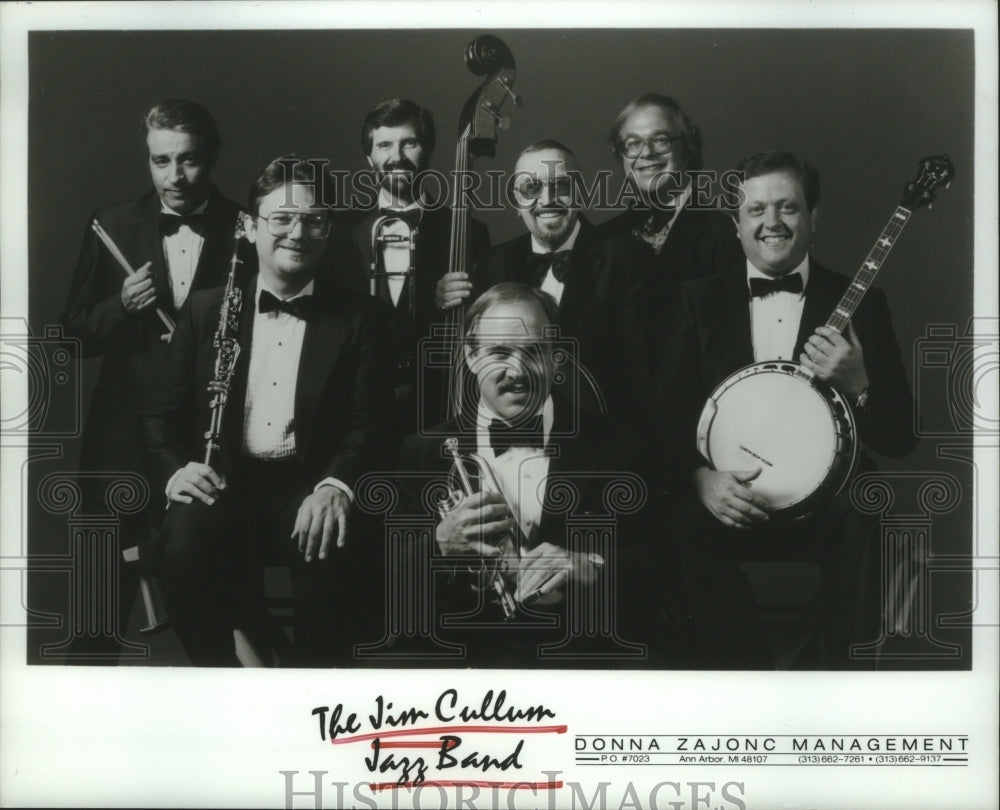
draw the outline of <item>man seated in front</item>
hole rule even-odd
[[[436,614],[474,611],[484,598],[487,603],[477,616],[494,628],[469,628],[463,637],[472,664],[501,666],[539,666],[539,643],[558,641],[565,632],[567,590],[604,589],[623,564],[621,524],[611,547],[572,547],[568,544],[567,517],[607,514],[606,486],[620,469],[619,455],[597,423],[601,416],[575,408],[552,389],[555,368],[553,340],[556,303],[548,293],[523,283],[505,282],[488,289],[469,307],[464,355],[471,379],[465,390],[473,392],[468,419],[454,419],[434,429],[435,438],[413,435],[404,440],[401,470],[428,473],[443,480],[451,470],[455,501],[437,517],[434,534],[437,553],[457,560],[451,582],[434,592]],[[623,599],[615,603],[613,592],[589,597],[609,600],[620,628],[630,621],[633,607],[647,590],[633,582],[618,589]],[[466,492],[449,447],[456,445],[461,456],[478,455],[489,472],[465,468],[474,492]],[[548,621],[549,630],[539,630],[538,613],[562,614],[562,622]],[[484,582],[473,572],[481,567],[494,573]],[[410,490],[409,501],[419,511],[420,493]],[[606,556],[615,556],[615,566],[602,574]],[[504,588],[496,587],[491,577],[499,575]],[[404,485],[416,486],[414,478],[404,477]],[[627,630],[621,636],[634,640]]]
[[[292,155],[271,162],[252,185],[244,230],[259,259],[259,274],[236,282],[244,292],[234,335],[239,347],[217,452],[206,462],[205,440],[214,407],[208,384],[215,378],[218,349],[214,343],[225,292],[222,288],[193,293],[181,314],[164,363],[141,420],[141,442],[156,492],[165,492],[167,505],[157,546],[165,601],[181,644],[195,665],[237,665],[232,630],[240,628],[253,640],[262,634],[261,567],[275,559],[289,566],[293,590],[295,663],[325,666],[347,652],[355,630],[352,582],[359,582],[357,538],[347,527],[356,480],[383,458],[390,400],[383,351],[388,311],[382,302],[338,286],[316,272],[323,262],[331,221],[309,166]]]

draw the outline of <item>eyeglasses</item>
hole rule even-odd
[[[658,133],[647,138],[643,138],[636,136],[630,136],[621,141],[621,148],[625,157],[632,158],[638,158],[642,153],[647,145],[652,153],[659,155],[669,154],[672,150],[674,142],[683,139],[683,134],[672,137],[665,133]]]
[[[331,229],[331,223],[327,215],[315,213],[309,214],[298,214],[278,211],[266,216],[256,215],[267,223],[267,230],[273,236],[285,236],[292,232],[297,221],[302,223],[303,232],[307,237],[319,239],[328,237]]]
[[[544,182],[536,178],[528,177],[521,179],[516,188],[520,195],[527,200],[534,200],[540,198],[545,188],[549,189],[551,197],[568,197],[572,195],[572,179],[567,176],[562,176]]]

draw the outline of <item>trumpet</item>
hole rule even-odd
[[[370,293],[374,298],[377,294],[377,287],[379,279],[403,278],[406,285],[408,316],[411,327],[416,328],[415,285],[415,264],[418,227],[403,216],[395,214],[386,214],[376,219],[372,231],[370,274]],[[380,269],[380,257],[383,253],[379,248],[389,244],[398,244],[407,242],[408,252],[408,264],[405,271],[386,271],[383,255]],[[386,228],[399,221],[406,227],[407,235],[382,233]],[[403,365],[410,365],[413,359],[408,357]]]
[[[503,611],[505,621],[516,619],[517,605],[507,587],[504,577],[510,557],[517,558],[521,538],[519,529],[508,532],[496,546],[500,553],[494,558],[483,557],[480,568],[476,571],[480,576],[480,586],[492,591],[495,599]],[[490,466],[477,454],[468,454],[464,457],[458,451],[458,438],[450,437],[445,440],[445,448],[452,457],[452,472],[459,484],[459,488],[450,488],[450,493],[437,506],[442,517],[455,510],[463,499],[476,493],[465,465],[470,462],[478,466],[480,481],[496,492],[502,493]]]

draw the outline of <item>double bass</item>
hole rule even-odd
[[[464,181],[475,157],[495,157],[498,130],[506,129],[509,122],[500,112],[508,98],[516,107],[522,101],[513,91],[515,64],[511,50],[498,38],[491,35],[481,35],[468,44],[465,53],[465,63],[472,74],[486,77],[466,102],[460,118],[452,188],[451,213],[451,235],[447,273],[469,273],[469,212]],[[465,374],[462,341],[465,329],[463,303],[448,310],[445,334],[448,340],[448,355],[451,359],[445,384],[445,399],[448,419],[461,415],[470,375]]]

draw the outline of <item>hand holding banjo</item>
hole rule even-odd
[[[937,188],[950,184],[955,172],[948,155],[923,158],[917,178],[906,186],[903,197],[823,328],[810,338],[801,363],[773,361],[755,363],[732,374],[718,386],[706,402],[697,426],[697,446],[713,469],[697,471],[695,483],[702,501],[722,523],[745,528],[761,521],[761,505],[771,516],[798,519],[811,515],[840,492],[852,474],[858,458],[858,437],[852,405],[863,406],[868,388],[862,359],[860,376],[856,370],[862,348],[849,322],[914,210],[933,202]],[[840,384],[842,391],[828,383]]]

